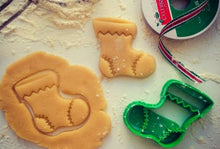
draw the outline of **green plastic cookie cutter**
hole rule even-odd
[[[199,90],[189,85],[176,80],[169,80],[163,87],[162,91],[160,95],[161,99],[158,104],[148,104],[141,101],[136,101],[129,104],[126,108],[123,115],[124,122],[130,131],[137,135],[145,138],[149,138],[155,141],[160,145],[164,147],[173,147],[180,143],[183,138],[188,127],[191,123],[199,118],[202,118],[212,107],[214,103],[208,96]]]

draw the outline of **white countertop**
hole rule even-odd
[[[171,79],[176,79],[188,83],[204,92],[211,97],[215,104],[210,112],[203,118],[191,124],[187,131],[185,136],[182,141],[175,149],[208,149],[220,149],[220,114],[220,84],[213,81],[209,80],[202,84],[196,84],[190,81],[172,67],[163,57],[157,48],[158,36],[144,21],[141,12],[140,0],[132,0],[128,1],[116,0],[102,0],[96,4],[92,18],[99,17],[118,17],[129,20],[136,23],[138,28],[138,32],[133,44],[133,48],[142,50],[151,54],[155,57],[157,65],[156,70],[152,75],[147,78],[141,79],[126,77],[119,77],[111,79],[104,78],[101,83],[107,103],[106,113],[110,116],[112,123],[112,129],[109,135],[104,138],[103,144],[99,149],[111,149],[115,148],[120,149],[157,149],[162,148],[151,140],[142,138],[131,133],[126,127],[123,122],[122,115],[125,108],[131,101],[140,100],[150,103],[158,103],[161,89],[165,82]],[[22,18],[14,21],[9,25],[13,25],[21,23],[23,28],[14,29],[14,31],[4,35],[0,33],[0,79],[4,75],[6,68],[15,61],[26,55],[36,51],[46,51],[53,54],[58,55],[68,60],[70,64],[74,64],[86,66],[99,76],[101,75],[98,65],[100,51],[98,48],[98,43],[93,31],[91,18],[82,29],[60,29],[46,25],[51,23],[45,17],[41,19],[36,17],[34,12],[28,15],[23,15],[38,21],[37,24],[39,28],[46,24],[42,31],[37,29],[32,32],[28,31],[30,23],[36,23],[36,21],[22,22]],[[195,72],[204,76],[209,76],[213,73],[219,80],[220,76],[220,15],[215,22],[206,32],[199,36],[188,40],[174,40],[166,39],[166,43],[174,55],[189,68]],[[16,148],[23,149],[27,148],[40,149],[41,147],[19,138],[15,134],[8,125],[4,117],[4,113],[0,110],[0,149],[11,149]],[[24,33],[20,33],[23,29]],[[27,25],[27,30],[24,29]]]

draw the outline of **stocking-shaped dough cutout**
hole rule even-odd
[[[108,77],[113,77],[121,75],[136,77],[146,77],[150,75],[154,72],[155,68],[155,60],[153,56],[147,53],[133,49],[132,43],[136,35],[137,29],[136,25],[132,22],[126,20],[115,18],[97,18],[93,20],[93,25],[95,33],[100,42],[101,46],[101,54],[99,64],[100,69],[103,74]]]

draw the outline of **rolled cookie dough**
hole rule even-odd
[[[106,136],[109,132],[111,127],[110,119],[104,111],[106,104],[100,83],[95,75],[89,70],[81,66],[70,66],[67,61],[57,56],[47,54],[43,52],[39,52],[29,55],[14,63],[8,67],[0,85],[0,109],[5,112],[5,117],[11,127],[16,133],[20,137],[35,143],[41,146],[52,149],[58,149],[62,148],[69,149],[73,148],[80,149],[92,149],[96,148],[102,144],[102,138]],[[72,95],[70,99],[62,97],[62,94]]]

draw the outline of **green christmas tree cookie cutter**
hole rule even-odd
[[[184,136],[187,129],[190,124],[199,118],[202,118],[212,107],[214,103],[208,96],[199,90],[189,85],[176,80],[169,80],[163,87],[162,91],[160,95],[161,100],[156,104],[148,104],[140,101],[136,101],[129,104],[126,108],[123,115],[124,122],[130,131],[137,135],[145,138],[149,138],[155,141],[160,145],[164,147],[173,147],[180,143]]]

